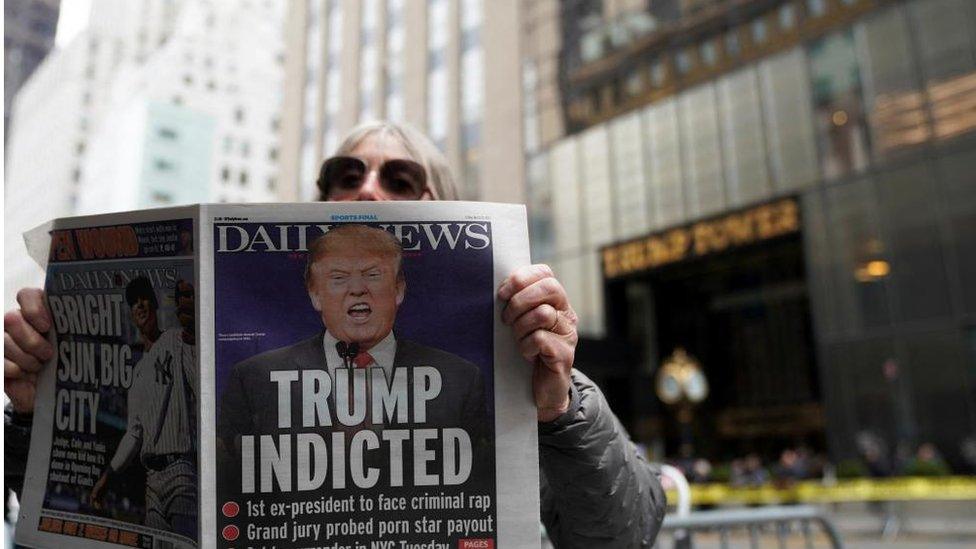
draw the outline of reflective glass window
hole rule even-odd
[[[754,67],[749,67],[719,78],[717,85],[722,126],[723,157],[725,166],[728,200],[730,206],[755,202],[769,194],[769,183],[757,75]]]
[[[863,170],[869,163],[869,146],[865,120],[860,73],[853,36],[848,30],[828,36],[812,44],[809,49],[812,91],[818,137],[820,145],[822,173],[828,179]]]
[[[532,258],[533,262],[547,261],[553,254],[553,191],[552,186],[553,182],[550,176],[550,159],[548,153],[542,153],[528,160],[526,169],[528,223],[532,245]]]
[[[647,155],[647,181],[652,214],[651,218],[659,226],[667,226],[679,223],[686,219],[683,197],[683,174],[680,149],[677,104],[672,97],[649,106],[644,112]]]
[[[580,168],[581,196],[584,214],[584,240],[590,247],[599,247],[610,243],[614,240],[612,199],[608,133],[605,126],[597,126],[580,135],[580,153],[582,162]]]
[[[904,168],[879,174],[877,178],[879,202],[892,251],[891,277],[897,294],[897,302],[902,320],[913,320],[948,316],[951,311],[948,280],[945,268],[945,256],[938,224],[937,209],[937,195],[932,192],[932,187],[921,182],[933,181],[935,175],[927,163],[919,163]]]
[[[826,188],[826,209],[831,241],[833,272],[838,325],[846,332],[855,333],[867,328],[889,325],[891,317],[889,303],[891,264],[890,245],[882,236],[877,208],[877,197],[870,179],[865,178],[848,184],[838,185]]]
[[[646,233],[649,229],[648,216],[649,209],[647,203],[644,179],[643,156],[641,134],[641,122],[639,114],[633,113],[620,118],[611,124],[611,140],[613,155],[613,189],[615,197],[614,204],[615,214],[620,230],[619,238],[624,239]]]
[[[959,282],[962,295],[960,299],[965,311],[970,314],[976,314],[976,240],[976,164],[976,150],[970,149],[949,154],[939,160],[937,165],[940,176],[944,201],[944,211],[953,244],[954,260],[957,266],[953,278]]]
[[[908,7],[917,34],[918,54],[932,115],[934,135],[937,140],[950,139],[976,130],[976,30],[972,23],[976,18],[976,5],[968,0],[927,0],[911,2]]]
[[[706,84],[683,92],[678,99],[681,124],[681,132],[684,162],[685,184],[688,200],[689,216],[696,217],[709,214],[717,211],[724,207],[724,180],[722,171],[722,159],[719,143],[719,134],[715,88],[712,84]]]
[[[604,295],[601,272],[600,255],[595,251],[589,251],[580,258],[582,263],[584,279],[584,286],[586,302],[586,315],[583,319],[583,332],[593,337],[601,337],[605,334],[604,305]]]
[[[819,178],[818,172],[812,108],[809,99],[810,95],[809,80],[804,57],[801,50],[796,49],[764,59],[758,67],[764,117],[767,152],[772,171],[772,178],[779,189],[791,189],[812,183]]]
[[[570,138],[560,142],[552,148],[550,159],[550,172],[552,179],[558,187],[558,192],[552,193],[552,201],[554,214],[553,221],[554,248],[557,254],[567,251],[579,249],[581,245],[580,192],[580,184],[578,174],[577,142],[576,138]]]
[[[855,33],[861,58],[865,105],[871,130],[871,141],[875,156],[883,158],[904,149],[928,140],[931,134],[922,92],[919,88],[906,22],[899,5],[884,10],[855,27]]]

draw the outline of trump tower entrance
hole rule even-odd
[[[688,454],[724,460],[754,452],[774,460],[783,448],[805,446],[818,451],[824,449],[824,424],[807,287],[799,210],[796,200],[788,198],[711,218],[604,248],[601,252],[607,304],[608,333],[624,336],[633,355],[629,373],[608,371],[601,381],[613,403],[626,402],[635,436],[644,442],[656,441],[668,455]],[[677,374],[678,379],[661,380],[661,368],[666,372],[684,360],[705,377]],[[685,398],[678,396],[684,383]]]

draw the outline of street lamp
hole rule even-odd
[[[696,359],[688,354],[684,349],[679,347],[665,360],[657,375],[656,386],[656,393],[663,403],[675,409],[677,418],[681,426],[682,443],[691,446],[691,425],[693,417],[693,409],[707,398],[709,391],[708,383],[700,364]]]

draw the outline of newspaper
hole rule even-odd
[[[482,548],[539,546],[538,448],[530,375],[507,328],[501,324],[496,289],[513,268],[530,262],[523,206],[461,202],[341,203],[199,206],[57,220],[28,238],[29,249],[47,248],[47,288],[57,355],[40,375],[29,465],[16,542],[28,545],[175,547]]]

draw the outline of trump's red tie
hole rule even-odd
[[[361,351],[353,358],[353,362],[357,368],[363,368],[367,367],[374,362],[372,355],[365,351]]]

